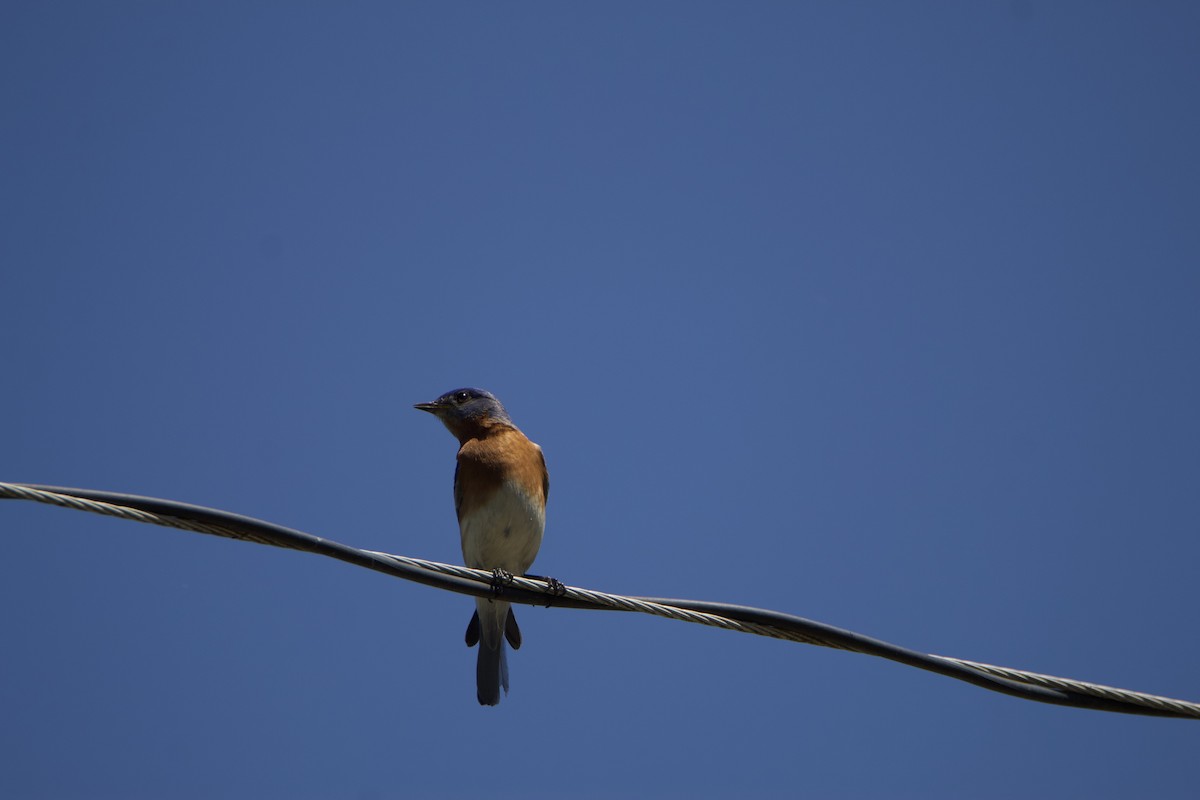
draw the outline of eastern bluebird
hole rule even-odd
[[[430,403],[418,403],[414,407],[437,416],[460,443],[454,482],[454,496],[465,563],[468,567],[525,575],[537,555],[543,536],[549,479],[541,449],[516,428],[499,400],[487,391],[465,387],[445,394]],[[477,660],[477,697],[480,705],[498,705],[501,685],[507,694],[509,684],[504,639],[516,650],[521,645],[521,635],[509,603],[481,596],[466,632],[467,646],[480,645]]]

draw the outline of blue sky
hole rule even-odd
[[[792,612],[917,649],[1200,700],[1197,579],[1200,460],[1199,10],[1190,3],[58,3],[7,3],[0,13],[0,329],[5,341],[3,479],[148,494],[228,509],[359,546],[452,562],[461,559],[451,497],[454,440],[412,405],[463,384],[490,388],[546,454],[553,481],[546,539],[534,571],[604,591],[731,601]],[[1190,797],[1200,724],[1039,706],[871,658],[628,615],[520,609],[525,646],[511,658],[512,693],[494,710],[475,704],[472,653],[461,644],[472,601],[321,558],[14,502],[0,506],[6,557],[0,560],[0,794],[15,797],[578,797]]]

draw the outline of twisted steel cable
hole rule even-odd
[[[168,500],[93,490],[0,482],[0,499],[20,499],[129,520],[318,554],[435,587],[476,596],[489,596],[499,592],[510,602],[584,609],[636,612],[757,635],[873,655],[958,679],[990,690],[1040,702],[1121,713],[1200,719],[1200,704],[1076,680],[915,651],[843,629],[775,611],[709,601],[624,596],[560,584],[547,578],[504,576],[470,568],[357,548],[241,515]]]

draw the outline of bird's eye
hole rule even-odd
[[[466,402],[470,397],[469,393],[465,391],[459,392],[456,396],[456,400],[461,403]]]

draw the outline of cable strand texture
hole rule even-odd
[[[829,626],[770,611],[696,601],[662,601],[614,594],[515,576],[503,589],[508,600],[533,604],[643,613],[675,620],[802,643],[879,656],[1031,700],[1128,713],[1200,719],[1200,704],[1191,702],[1016,669],[912,651]],[[358,548],[224,512],[158,499],[79,489],[0,483],[0,499],[20,499],[138,522],[324,555],[452,591],[484,596],[495,591],[492,572]],[[727,613],[697,610],[683,605],[709,606]]]

